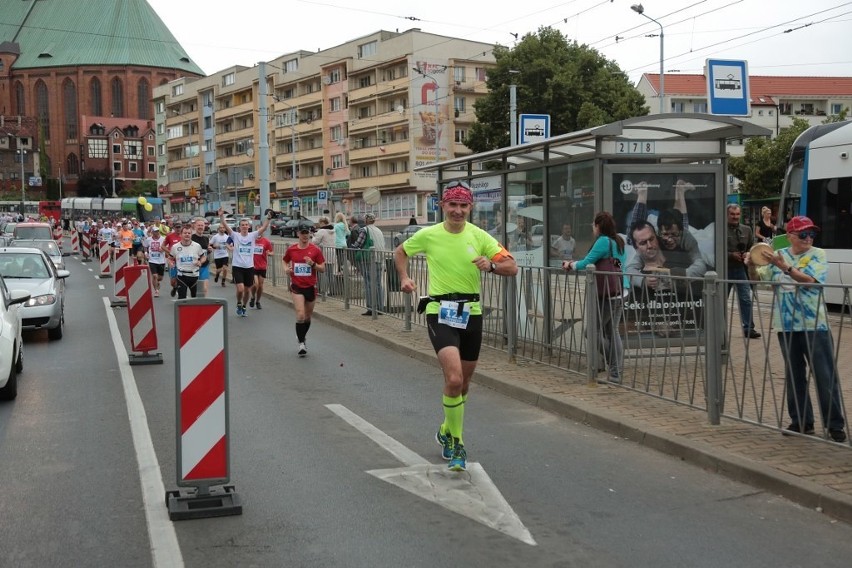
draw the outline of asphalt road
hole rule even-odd
[[[49,343],[44,332],[27,334],[18,400],[0,404],[0,566],[294,566],[577,566],[592,567],[661,566],[846,567],[852,554],[852,528],[815,512],[478,387],[472,390],[467,406],[465,437],[472,466],[467,474],[447,475],[433,436],[440,419],[439,369],[362,340],[333,325],[316,321],[308,335],[309,357],[297,358],[293,311],[270,300],[243,319],[227,312],[230,382],[231,480],[245,507],[242,515],[170,523],[162,495],[142,483],[154,477],[166,490],[176,489],[174,305],[168,295],[155,300],[161,366],[123,366],[129,339],[126,309],[107,307],[113,282],[94,278],[96,268],[70,257],[65,338]],[[132,432],[129,417],[142,408],[141,426],[154,451],[155,467],[145,467],[144,444]],[[212,295],[233,301],[233,287],[211,286]],[[120,331],[117,354],[110,327]]]

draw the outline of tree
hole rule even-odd
[[[105,170],[87,170],[80,175],[77,184],[77,194],[81,197],[112,197],[112,178],[109,171]],[[123,181],[119,179],[115,179],[115,188],[117,196],[123,190]]]
[[[781,188],[786,169],[791,148],[797,137],[811,125],[802,118],[794,117],[792,125],[780,130],[779,134],[772,140],[761,137],[750,138],[746,143],[744,155],[730,158],[728,165],[729,172],[740,179],[740,192],[748,194],[751,198],[762,198],[780,195]]]
[[[476,153],[510,145],[509,84],[517,84],[517,113],[549,114],[551,118],[551,136],[561,134],[649,113],[643,97],[629,81],[627,76],[615,63],[608,60],[595,50],[568,40],[562,33],[549,27],[541,27],[537,34],[527,34],[513,50],[499,45],[494,50],[496,67],[489,71],[487,83],[489,94],[474,103],[476,118],[464,143]]]

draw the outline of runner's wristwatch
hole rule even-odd
[[[497,267],[495,263],[493,262],[490,263],[490,268],[489,272],[493,273],[494,272],[495,272]]]

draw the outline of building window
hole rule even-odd
[[[481,82],[487,82],[487,68],[475,68],[474,72],[476,81]]]
[[[369,57],[377,53],[377,41],[372,41],[358,46],[358,58],[361,59]]]
[[[299,67],[299,63],[298,59],[293,59],[286,61],[283,65],[285,72],[294,72],[298,71]]]
[[[342,138],[342,127],[340,125],[331,127],[330,132],[330,139],[334,141],[341,140]]]
[[[128,166],[129,172],[134,173],[138,172],[138,163],[136,162],[129,162]]]
[[[344,165],[343,155],[339,154],[331,155],[331,167],[334,169],[342,168]]]
[[[124,111],[123,86],[121,81],[118,77],[114,77],[111,83],[112,113],[112,117],[125,117]]]
[[[113,172],[117,173],[122,171],[122,162],[118,161],[113,161],[112,166]]]
[[[165,165],[161,165],[159,166],[158,167],[158,177],[162,177],[161,178],[165,177],[166,173],[166,167]]]
[[[66,79],[63,84],[63,106],[65,122],[66,139],[76,139],[78,136],[78,124],[77,97],[76,86],[70,79]]]
[[[702,102],[700,103],[693,103],[693,112],[696,113],[707,113],[707,104],[706,102]]]
[[[112,147],[112,153],[115,154],[120,154],[121,152],[121,145],[119,144],[113,144]]]
[[[16,114],[20,116],[25,116],[25,97],[23,84],[18,80],[15,85],[15,104]]]
[[[456,143],[464,144],[465,142],[466,134],[466,130],[462,129],[456,129],[455,132],[455,138],[454,138]]]
[[[831,113],[832,115],[836,115],[840,114],[843,110],[843,104],[837,103],[832,103],[830,109],[831,107]]]
[[[453,69],[453,78],[456,83],[462,83],[466,80],[465,75],[465,67],[461,66],[455,66]]]
[[[149,157],[153,157],[154,155],[154,147],[152,146],[146,146],[147,150],[146,150],[148,158]]]
[[[36,112],[39,120],[44,141],[49,142],[51,138],[50,135],[49,97],[47,85],[40,79],[36,84],[35,92],[36,94]]]
[[[70,175],[75,175],[79,174],[79,162],[78,157],[72,153],[67,156],[66,161],[66,173]]]
[[[126,140],[124,143],[124,157],[128,159],[140,159],[142,156],[142,144],[140,141]]]
[[[160,156],[165,156],[166,154],[166,148],[165,144],[159,144],[157,147],[157,155]]]
[[[464,113],[466,106],[466,101],[465,97],[461,96],[455,96],[454,99],[454,111],[457,113]]]
[[[328,75],[329,79],[329,84],[337,83],[341,81],[341,72],[339,68],[335,68],[330,71]]]
[[[150,106],[149,101],[151,97],[149,82],[143,77],[138,83],[137,88],[137,103],[138,107],[137,110],[139,118],[150,119]]]
[[[333,112],[340,111],[341,109],[341,101],[340,97],[337,97],[330,99],[330,111]]]
[[[155,173],[155,168],[156,164],[149,162],[147,165],[147,171],[150,173]]]
[[[224,75],[222,79],[222,85],[226,87],[229,86],[233,85],[235,82],[235,74],[236,73],[232,72]]]
[[[90,90],[91,112],[93,116],[103,116],[101,81],[95,77],[90,81]]]
[[[762,116],[764,115],[764,111],[762,110],[758,110],[758,116]]]
[[[371,75],[367,75],[360,78],[359,77],[358,84],[359,88],[363,88],[368,87],[372,85],[372,77]]]
[[[184,86],[183,84],[179,84],[172,87],[172,96],[175,97],[183,95],[184,90]]]
[[[165,112],[165,105],[164,101],[160,100],[155,103],[155,109],[156,113],[161,114]]]

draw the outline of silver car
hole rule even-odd
[[[5,279],[8,289],[24,290],[30,293],[30,297],[20,308],[23,330],[47,329],[49,340],[62,339],[64,326],[64,281],[71,273],[66,270],[58,270],[44,252],[38,248],[6,247],[0,249],[0,275]]]

